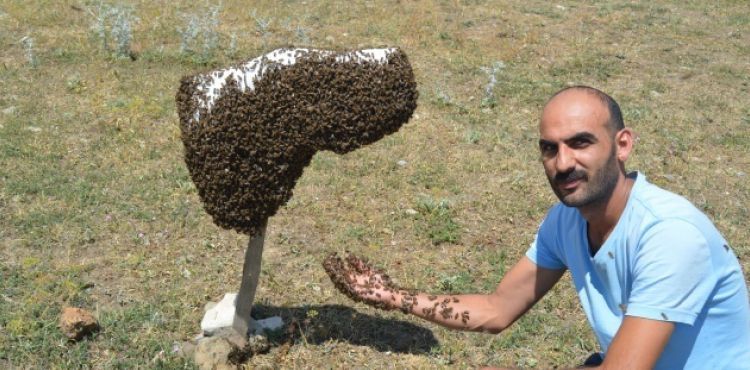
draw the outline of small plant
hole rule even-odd
[[[446,107],[452,105],[453,101],[450,95],[442,88],[439,87],[434,90],[434,97],[435,95],[434,103],[438,106],[442,107]]]
[[[27,36],[23,38],[22,37],[21,42],[23,46],[26,58],[29,65],[33,68],[37,67],[39,63],[34,49],[34,39],[29,36]]]
[[[443,199],[437,202],[430,198],[421,198],[417,203],[418,219],[422,220],[422,225],[417,227],[418,230],[427,235],[433,244],[436,245],[443,243],[457,243],[460,237],[460,226],[453,220],[453,213],[449,206],[448,201]]]
[[[204,22],[203,53],[206,55],[212,55],[213,51],[218,47],[219,37],[218,29],[219,25],[219,13],[221,9],[221,5],[215,5],[209,9],[209,15]]]
[[[268,38],[271,34],[270,27],[273,21],[270,17],[265,19],[257,15],[256,9],[249,14],[253,19],[255,23],[256,32],[260,35],[263,41],[265,47],[268,43]]]
[[[137,22],[137,18],[133,15],[133,9],[129,6],[120,5],[114,6],[100,2],[98,8],[97,13],[91,13],[94,17],[94,23],[92,27],[95,37],[99,39],[102,51],[109,52],[111,47],[110,42],[111,37],[114,42],[114,52],[117,57],[126,57],[133,58],[133,54],[131,47],[133,38],[132,33],[132,24]]]
[[[222,6],[218,4],[206,10],[204,15],[188,14],[183,16],[186,22],[185,27],[177,30],[180,36],[180,53],[184,55],[188,55],[200,53],[202,57],[207,59],[212,57],[219,44],[219,16]],[[236,52],[236,34],[234,37],[234,50],[230,44],[230,54]]]
[[[272,18],[265,19],[258,16],[256,10],[253,10],[250,15],[255,22],[256,27],[256,31],[264,38],[270,34],[270,26],[272,23]]]
[[[180,42],[180,53],[183,54],[191,53],[193,52],[192,48],[194,41],[197,37],[200,31],[200,22],[196,15],[190,15],[186,17],[187,24],[185,28],[177,30],[180,35],[181,44]]]
[[[458,274],[449,276],[443,275],[439,281],[439,285],[438,288],[442,291],[449,294],[459,292],[467,292],[472,291],[472,287],[474,280],[468,272],[463,271]]]
[[[230,36],[230,40],[229,47],[227,53],[230,57],[232,57],[236,56],[237,52],[237,37],[236,33],[232,33]]]
[[[130,8],[116,7],[114,9],[113,7],[114,19],[111,32],[116,44],[116,54],[120,57],[131,57],[131,49],[132,33],[131,22],[132,16]]]
[[[494,93],[494,89],[497,82],[497,73],[504,68],[505,68],[505,64],[501,61],[497,61],[490,67],[483,67],[480,69],[489,75],[489,81],[485,87],[484,96],[481,103],[482,107],[492,108],[496,106],[497,103],[496,98]]]
[[[95,14],[91,13],[95,16],[95,22],[92,28],[95,33],[97,38],[101,41],[101,48],[105,51],[109,49],[108,43],[107,30],[107,17],[109,12],[109,8],[104,4],[100,1],[98,8],[98,12]]]
[[[470,130],[466,132],[465,137],[466,142],[470,144],[476,144],[480,141],[481,137],[481,133],[478,131],[474,130]]]
[[[80,93],[84,91],[85,89],[85,85],[78,74],[77,74],[70,76],[66,81],[66,88],[69,92],[74,93]]]
[[[297,25],[295,29],[295,35],[296,39],[305,44],[309,44],[310,43],[310,39],[307,34],[307,30],[303,27],[301,25]]]

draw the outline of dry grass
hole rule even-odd
[[[173,344],[196,335],[204,304],[238,288],[246,237],[215,227],[204,212],[184,165],[173,98],[180,76],[258,54],[273,47],[290,44],[340,48],[399,44],[410,56],[420,88],[419,107],[413,120],[398,133],[345,157],[319,152],[301,179],[289,204],[271,219],[258,298],[261,313],[278,313],[301,324],[292,346],[282,346],[251,360],[251,366],[274,368],[396,368],[473,367],[485,364],[544,368],[579,364],[596,346],[567,279],[510,330],[498,336],[448,331],[397,313],[382,313],[350,301],[335,291],[319,263],[328,252],[349,250],[371,258],[404,285],[431,291],[489,291],[524,252],[544,214],[555,200],[543,177],[535,144],[538,109],[549,94],[570,83],[590,84],[610,93],[622,104],[627,123],[641,134],[630,168],[645,172],[651,181],[685,196],[711,216],[739,255],[745,271],[750,271],[750,212],[750,110],[747,105],[750,79],[750,7],[743,1],[633,3],[629,2],[447,1],[334,2],[330,1],[257,1],[254,9],[242,6],[248,2],[225,0],[219,13],[218,48],[190,55],[181,54],[179,29],[186,26],[186,16],[209,8],[186,1],[168,2],[131,1],[134,60],[102,49],[91,28],[98,1],[0,1],[0,80],[5,90],[0,96],[0,348],[0,365],[41,368],[181,368],[194,366],[171,352]],[[55,327],[60,307],[71,304],[95,310],[105,329],[87,341],[69,345]],[[488,77],[482,69],[500,60],[507,66],[497,73],[493,107],[482,104]],[[22,37],[31,36],[37,64],[31,65]],[[229,47],[234,33],[237,50]]]

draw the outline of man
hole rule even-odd
[[[394,289],[387,276],[351,256],[346,264],[335,258],[328,259],[326,268],[339,288],[354,298],[382,308],[397,308],[451,328],[500,333],[528,310],[556,284],[566,269],[570,270],[584,310],[601,346],[603,359],[601,368],[614,369],[733,369],[750,369],[750,309],[746,285],[737,257],[707,217],[685,199],[648,183],[644,175],[639,173],[626,174],[624,165],[633,148],[634,133],[624,126],[619,106],[611,97],[592,87],[578,86],[562,90],[553,96],[544,107],[539,127],[541,160],[551,187],[561,202],[550,210],[525,256],[507,273],[493,293],[449,296],[430,296]]]

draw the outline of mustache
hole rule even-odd
[[[579,170],[574,170],[566,172],[557,173],[554,178],[555,183],[559,183],[570,182],[586,178],[586,174],[585,171]]]

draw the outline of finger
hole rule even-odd
[[[350,253],[346,259],[349,266],[355,271],[360,274],[365,274],[369,275],[371,273],[371,269],[366,260],[360,258]]]
[[[323,265],[324,269],[335,286],[341,291],[348,295],[351,291],[352,279],[347,267],[342,260],[338,257],[336,253],[333,253],[324,260]]]

